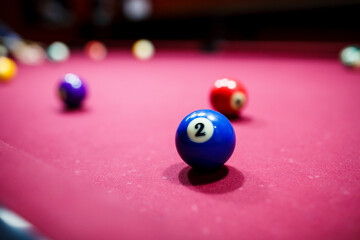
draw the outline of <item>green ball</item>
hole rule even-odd
[[[359,47],[355,46],[348,46],[344,48],[343,48],[340,53],[340,59],[343,64],[344,65],[348,67],[359,67],[360,65],[360,51]]]

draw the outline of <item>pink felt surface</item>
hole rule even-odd
[[[93,62],[77,53],[65,64],[45,64],[40,67],[20,66],[18,75],[11,84],[0,85],[0,202],[29,220],[48,236],[55,239],[116,239],[122,238],[205,239],[262,239],[266,238],[289,239],[360,239],[360,223],[360,72],[344,69],[336,58],[294,57],[234,53],[202,54],[194,51],[184,52],[160,51],[150,62],[135,61],[128,53],[114,51],[104,62]],[[191,111],[203,108],[210,108],[209,91],[214,80],[226,76],[235,76],[248,87],[250,101],[243,120],[233,121],[237,139],[236,149],[226,168],[218,174],[227,175],[214,183],[207,177],[197,175],[178,157],[174,142],[175,131],[182,118]],[[82,111],[64,112],[56,96],[56,85],[59,77],[68,72],[78,73],[85,78],[89,87],[89,97]]]

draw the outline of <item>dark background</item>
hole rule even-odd
[[[211,43],[218,40],[243,41],[315,41],[338,42],[360,42],[360,1],[336,0],[302,0],[274,1],[264,0],[224,0],[220,1],[212,0],[205,1],[197,0],[150,0],[146,2],[151,8],[147,15],[140,18],[134,19],[127,14],[126,7],[130,0],[88,0],[14,0],[10,1],[0,0],[0,20],[8,25],[22,36],[27,39],[49,43],[55,40],[64,41],[71,45],[80,45],[86,40],[96,39],[111,43],[144,38],[155,40],[198,40]]]

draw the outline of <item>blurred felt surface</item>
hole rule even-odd
[[[20,65],[17,77],[11,82],[0,87],[0,202],[29,220],[48,236],[55,239],[167,238],[178,239],[262,239],[266,238],[289,239],[360,239],[360,99],[360,72],[346,70],[336,58],[276,56],[246,53],[217,53],[210,55],[192,51],[182,52],[160,51],[149,62],[136,61],[128,52],[110,51],[105,61],[94,62],[77,52],[66,62],[61,64],[48,64],[38,67]],[[226,167],[209,176],[193,172],[178,156],[174,144],[175,131],[182,118],[192,111],[210,107],[209,90],[216,79],[227,76],[235,77],[244,83],[249,93],[249,103],[242,119],[232,121],[237,137],[237,146]],[[61,76],[70,71],[84,77],[89,88],[89,95],[83,110],[65,112],[56,95],[56,87]]]

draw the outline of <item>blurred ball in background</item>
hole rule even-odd
[[[348,67],[353,67],[355,68],[360,67],[360,51],[359,47],[355,46],[349,46],[344,48],[343,48],[340,53],[340,59],[343,64],[344,65]]]
[[[97,61],[103,60],[107,55],[107,50],[106,46],[102,43],[98,41],[89,41],[85,46],[84,50],[86,55],[91,59]]]
[[[8,51],[6,47],[0,44],[0,57],[7,56],[8,55]]]
[[[134,57],[140,60],[148,60],[152,58],[155,53],[155,48],[151,41],[144,39],[140,39],[133,44],[132,51]]]
[[[128,19],[133,21],[137,21],[144,20],[150,17],[151,16],[152,8],[151,2],[148,0],[125,0],[123,3],[124,16]]]
[[[37,43],[33,42],[27,43],[24,41],[20,41],[22,42],[18,42],[12,52],[17,60],[22,63],[28,65],[39,65],[43,63],[46,57],[46,55],[45,51],[42,46]]]
[[[17,67],[15,63],[12,59],[5,57],[0,57],[0,81],[3,82],[7,82],[9,81],[16,75],[17,71]]]
[[[56,62],[61,62],[65,61],[69,58],[70,52],[69,48],[66,44],[62,42],[56,41],[57,42],[53,42],[47,49],[47,53],[49,60]]]

